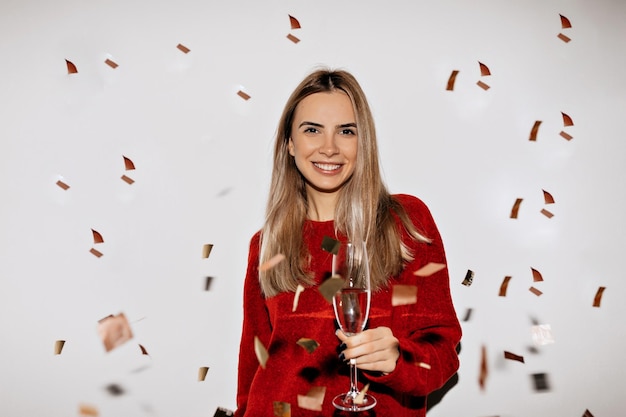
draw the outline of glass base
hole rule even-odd
[[[333,404],[337,409],[345,411],[356,412],[369,410],[375,406],[377,402],[375,398],[368,394],[364,394],[363,401],[357,404],[354,401],[355,398],[349,393],[345,393],[337,396],[332,400]]]

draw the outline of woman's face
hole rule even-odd
[[[355,117],[351,101],[347,94],[340,91],[326,93],[316,93],[308,96],[299,103],[294,113],[291,135],[288,145],[290,154],[294,157],[297,168],[306,180],[307,193],[336,193],[354,172],[356,163],[358,134]]]

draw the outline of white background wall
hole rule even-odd
[[[465,319],[458,384],[430,411],[430,416],[582,416],[587,408],[596,417],[621,416],[626,406],[624,395],[624,247],[626,188],[624,143],[626,2],[614,0],[380,2],[368,1],[166,1],[1,0],[0,11],[0,416],[78,416],[80,403],[96,406],[102,416],[212,416],[217,407],[235,408],[236,361],[242,312],[241,293],[249,238],[261,226],[270,172],[273,135],[284,101],[300,79],[317,65],[345,68],[357,75],[370,100],[377,122],[385,178],[392,191],[418,195],[430,206],[446,243],[453,296],[460,318]],[[96,331],[98,319],[123,312],[131,323],[134,340],[106,354]],[[531,325],[550,324],[555,343],[532,348]],[[486,349],[489,371],[484,390],[478,386],[481,347]],[[533,373],[547,373],[550,389],[537,393],[530,378]],[[599,286],[606,286],[600,309],[591,305]],[[518,219],[508,218],[515,199],[523,198]],[[460,285],[468,268],[476,272],[472,287]],[[504,276],[512,276],[506,297],[497,296]],[[503,359],[504,350],[524,356],[524,363]],[[452,70],[459,70],[453,92],[445,89]],[[536,142],[528,139],[536,120],[542,121]],[[197,382],[197,369],[210,366],[205,382]],[[125,393],[114,397],[105,388],[116,383]],[[203,244],[215,245],[209,259],[201,258]],[[54,342],[67,340],[61,355],[53,355]],[[136,170],[124,171],[123,155],[133,160]],[[544,204],[542,189],[553,194],[556,204]],[[105,243],[94,245],[91,228],[101,233]],[[541,272],[545,281],[533,283],[531,267]],[[493,75],[481,77],[478,61],[487,65]],[[561,111],[571,116],[575,126],[564,127]],[[571,20],[572,28],[562,29],[559,13]],[[299,19],[302,29],[290,28],[289,14]],[[77,65],[77,74],[67,74],[66,59]],[[205,276],[214,276],[210,290],[205,292]],[[247,102],[235,94],[241,89],[252,97]],[[539,212],[545,207],[555,214],[550,220]],[[175,48],[180,42],[191,50],[187,55]],[[570,142],[558,135],[563,129],[574,137]],[[120,179],[124,173],[136,181],[131,186]],[[88,252],[93,246],[104,254],[100,259]],[[573,39],[567,44],[556,37],[561,32]],[[475,85],[479,79],[492,87],[486,91]],[[533,285],[544,293],[538,297],[527,290]],[[108,58],[120,65],[114,70],[103,62]],[[65,191],[56,185],[59,178],[71,187]],[[302,40],[296,44],[285,38],[290,33]]]

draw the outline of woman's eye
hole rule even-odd
[[[313,127],[309,127],[304,130],[305,133],[315,133],[319,131],[315,128]]]
[[[343,135],[356,135],[356,132],[352,129],[344,129],[339,132]]]

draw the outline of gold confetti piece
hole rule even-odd
[[[300,29],[301,27],[301,26],[298,20],[294,17],[290,15],[289,16],[291,29]]]
[[[417,362],[416,365],[425,369],[429,370],[431,369],[431,365],[428,364],[423,362]]]
[[[337,254],[341,245],[341,243],[337,240],[327,236],[324,236],[322,240],[321,248],[327,252],[328,252],[334,255],[338,255]]]
[[[300,42],[300,39],[297,37],[291,34],[289,34],[285,37],[291,41],[296,44]]]
[[[480,370],[479,377],[479,385],[482,390],[484,390],[488,374],[487,356],[486,347],[483,345],[481,348]]]
[[[125,175],[122,175],[121,179],[127,183],[129,184],[133,184],[135,181],[131,178]]]
[[[284,254],[277,254],[270,258],[270,259],[259,266],[259,271],[263,272],[272,269],[286,258]]]
[[[98,323],[98,333],[104,345],[106,351],[108,352],[121,345],[134,337],[127,319],[123,313],[121,313],[116,316],[110,315],[102,319]]]
[[[530,287],[529,290],[531,292],[537,296],[540,296],[544,293],[538,289],[534,287]]]
[[[106,389],[110,395],[115,396],[119,396],[124,395],[125,391],[121,385],[112,383],[106,386]]]
[[[259,336],[255,336],[254,341],[254,350],[260,365],[264,370],[266,365],[266,364],[269,357],[269,354],[267,350],[263,344],[258,337]]]
[[[462,280],[462,284],[466,286],[470,286],[473,282],[474,272],[468,269],[468,270],[463,281]]]
[[[571,39],[567,36],[561,33],[560,33],[556,36],[564,42],[567,43],[571,41]]]
[[[507,359],[518,361],[524,363],[524,359],[523,356],[520,356],[507,351],[504,351],[504,358]]]
[[[54,354],[56,355],[60,355],[64,346],[65,342],[64,340],[57,340],[55,343],[54,350]]]
[[[212,250],[213,246],[213,244],[205,244],[204,246],[203,244],[202,257],[203,259],[209,258],[209,256]]]
[[[290,403],[277,401],[273,401],[273,416],[278,417],[291,417],[291,407]]]
[[[606,288],[607,287],[600,286],[602,287],[599,287],[594,298],[593,307],[600,307],[602,297],[603,293]]]
[[[251,96],[241,90],[240,89],[237,93],[240,97],[247,101],[248,100],[252,97]]]
[[[446,88],[447,91],[453,91],[454,89],[455,81],[457,76],[459,72],[458,70],[453,70],[448,80]]]
[[[304,348],[308,353],[312,353],[319,347],[319,343],[316,341],[312,339],[306,338],[300,338],[297,342],[297,344]]]
[[[482,89],[486,91],[487,90],[491,87],[485,83],[484,82],[479,80],[477,83],[478,86],[482,88]]]
[[[67,70],[68,74],[73,74],[78,73],[76,66],[70,61],[66,59],[65,61],[66,61]]]
[[[572,28],[571,23],[568,18],[562,15],[560,15],[561,25],[563,29]]]
[[[132,160],[125,156],[123,156],[124,163],[125,167],[125,170],[134,170],[135,168],[135,166]]]
[[[531,332],[533,343],[537,346],[543,346],[549,344],[555,343],[554,339],[551,332],[551,326],[548,324],[539,324],[531,326]]]
[[[537,373],[531,375],[533,380],[535,390],[538,391],[548,391],[549,389],[549,385],[548,378],[547,374],[543,373]]]
[[[103,254],[99,251],[94,248],[91,248],[90,251],[93,255],[99,258],[103,256]]]
[[[563,123],[565,127],[572,126],[574,125],[572,118],[568,115],[562,112],[561,112],[563,120]]]
[[[542,274],[537,270],[531,267],[531,269],[533,277],[533,282],[542,282],[543,280]]]
[[[536,141],[539,128],[542,122],[542,121],[537,120],[539,121],[535,121],[529,137],[529,141]]]
[[[186,54],[190,52],[190,49],[183,45],[179,43],[177,46],[177,48],[181,51]]]
[[[333,298],[336,293],[342,288],[344,284],[344,280],[340,277],[336,276],[332,276],[324,281],[320,286],[319,284],[318,290],[325,299],[330,303],[332,303]]]
[[[104,242],[102,235],[100,233],[93,229],[91,229],[93,236],[94,245],[95,244],[99,244]]]
[[[510,218],[515,219],[517,219],[520,206],[523,200],[524,199],[518,198],[517,198],[513,206],[511,211]]]
[[[408,305],[417,303],[417,293],[418,289],[416,285],[393,285],[392,290],[392,306]]]
[[[118,67],[118,64],[110,59],[106,59],[105,62],[108,65],[112,68],[114,69]]]
[[[205,280],[205,291],[209,291],[213,280],[213,277],[211,276],[207,276]]]
[[[480,62],[479,61],[480,73],[481,71],[481,76],[487,76],[491,75],[489,68],[484,64]]]
[[[550,193],[545,190],[542,189],[545,204],[554,204],[555,202],[554,198],[553,197]]]
[[[504,297],[506,296],[507,289],[509,282],[510,281],[512,277],[510,276],[505,276],[505,277],[500,287],[499,294],[499,296]]]
[[[471,308],[467,308],[466,311],[465,315],[463,319],[464,322],[466,322],[470,320],[473,309]]]
[[[361,405],[365,402],[365,396],[369,388],[369,383],[364,386],[364,387],[357,395],[353,400],[354,404]]]
[[[215,412],[213,417],[226,417],[233,416],[234,414],[234,412],[228,409],[222,407],[218,407]]]
[[[437,272],[445,268],[446,266],[447,265],[440,263],[430,262],[416,271],[415,270],[414,275],[417,276],[424,277],[432,275]]]
[[[304,409],[316,411],[321,411],[324,398],[325,394],[326,387],[312,387],[306,395],[302,395],[298,394],[297,399],[299,407]]]
[[[84,404],[80,404],[79,407],[79,415],[82,416],[90,416],[97,417],[99,414],[98,410],[95,406]]]
[[[139,344],[138,345],[143,355],[149,356],[149,355],[146,349],[143,345]]]
[[[560,135],[561,136],[565,139],[569,141],[570,140],[574,137],[570,135],[566,132],[561,130]]]
[[[204,381],[208,372],[209,368],[210,367],[200,367],[198,371],[198,381]]]
[[[546,209],[543,209],[542,208],[541,213],[548,218],[551,218],[555,215]]]
[[[587,409],[586,409],[582,417],[594,417],[592,413]]]
[[[295,312],[297,308],[299,300],[300,295],[304,290],[305,288],[300,284],[299,284],[294,295],[293,305],[292,308],[292,312]]]
[[[60,180],[58,180],[55,184],[64,190],[66,190],[70,188],[70,186],[69,185]]]

